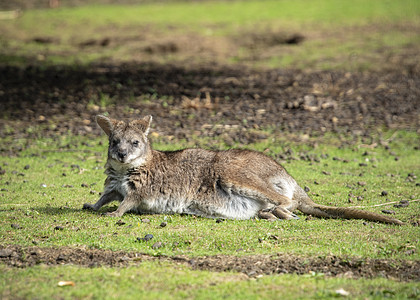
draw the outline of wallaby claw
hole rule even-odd
[[[293,213],[290,214],[294,217],[292,218],[298,220],[300,219],[300,217]]]

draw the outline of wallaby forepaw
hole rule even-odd
[[[86,203],[85,203],[82,208],[82,209],[91,210],[95,210],[94,206],[92,204]]]

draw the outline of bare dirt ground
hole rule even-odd
[[[307,274],[312,272],[330,277],[359,278],[366,278],[383,277],[396,280],[409,281],[420,279],[420,261],[402,261],[374,259],[352,259],[332,256],[326,257],[303,258],[285,254],[244,256],[240,257],[219,255],[208,257],[196,257],[178,256],[172,257],[160,256],[156,257],[140,253],[80,248],[61,247],[57,248],[49,248],[10,246],[0,247],[0,261],[10,267],[27,267],[42,264],[51,266],[69,264],[87,267],[107,266],[112,267],[119,267],[140,264],[145,261],[163,261],[171,263],[187,265],[196,270],[205,270],[221,272],[228,271],[240,272],[250,277],[255,277],[260,275],[283,274],[287,273],[302,274]]]
[[[116,118],[133,118],[149,114],[154,116],[154,130],[156,135],[189,139],[193,134],[210,137],[219,136],[229,144],[236,142],[246,144],[266,137],[261,129],[268,128],[286,133],[319,134],[326,132],[345,133],[358,136],[368,136],[378,128],[404,128],[414,130],[420,129],[420,76],[401,72],[374,73],[370,72],[356,73],[333,71],[308,72],[289,70],[257,71],[239,67],[201,66],[194,68],[149,64],[116,64],[112,65],[98,65],[82,68],[29,66],[24,68],[0,66],[0,99],[3,116],[0,120],[1,136],[32,137],[34,131],[27,128],[39,127],[43,136],[55,136],[70,132],[74,134],[99,134],[99,130],[94,121],[94,115],[105,112]]]

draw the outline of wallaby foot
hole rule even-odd
[[[280,219],[281,220],[285,220],[300,219],[297,215],[291,212],[287,209],[279,206],[276,206],[276,207],[268,209],[264,209],[258,212],[258,217],[262,219],[270,220],[271,221]]]
[[[277,217],[280,219],[289,220],[296,219],[300,219],[298,216],[287,209],[283,207],[279,206],[272,208],[272,213]]]
[[[114,212],[109,212],[105,213],[105,216],[112,217],[120,217],[124,214],[122,214],[117,211],[112,211]]]
[[[258,218],[267,220],[268,221],[275,221],[279,219],[269,211],[265,210],[260,210],[258,213]]]

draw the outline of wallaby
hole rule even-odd
[[[264,154],[255,151],[234,149],[223,151],[213,151],[202,149],[186,149],[175,151],[157,151],[152,149],[148,137],[152,116],[129,122],[119,121],[98,114],[96,121],[109,138],[108,158],[105,166],[107,177],[103,194],[96,204],[84,204],[83,208],[97,210],[114,200],[121,202],[117,210],[106,214],[117,218],[128,212],[170,214],[189,214],[212,218],[241,219],[259,218],[271,220],[282,219],[288,220],[299,218],[292,212],[297,209],[306,214],[318,217],[360,219],[402,225],[400,220],[374,213],[350,208],[342,208],[320,205],[313,202],[306,193],[286,171],[282,166]]]

